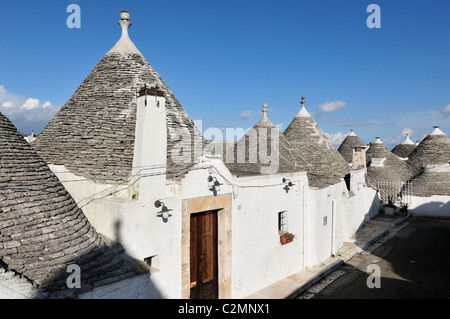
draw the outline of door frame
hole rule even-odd
[[[232,246],[231,236],[232,236],[231,224],[232,206],[232,194],[223,194],[225,195],[209,196],[186,199],[182,200],[181,242],[181,298],[186,299],[190,299],[190,215],[201,212],[213,210],[217,210],[217,237],[218,295],[219,299],[231,299],[231,268]]]
[[[218,298],[218,277],[217,230],[217,220],[218,210],[213,210],[211,211],[201,212],[190,215],[191,223],[190,222],[191,234],[195,236],[195,240],[196,246],[194,250],[195,257],[200,257],[195,259],[196,261],[194,265],[191,263],[190,267],[191,273],[195,272],[195,286],[191,287],[191,293],[190,298],[195,299],[199,297],[192,298],[192,290],[194,289],[197,295],[203,295],[204,291],[203,284],[203,270],[205,265],[203,264],[204,260],[202,257],[204,251],[203,242],[204,238],[203,227],[206,220],[208,221],[210,231],[212,236],[211,240],[212,244],[212,250],[208,252],[211,253],[213,257],[211,261],[213,263],[206,268],[212,269],[212,282],[215,298]],[[193,233],[193,225],[195,225],[196,234]],[[191,238],[191,256],[192,258],[192,236]],[[194,219],[196,223],[193,223]]]

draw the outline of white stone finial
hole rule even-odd
[[[406,137],[405,141],[400,144],[407,145],[405,144],[410,144],[414,145],[414,142],[411,141],[409,137],[409,133],[406,133]]]
[[[302,103],[302,106],[300,110],[296,116],[297,117],[310,117],[310,115],[307,111],[305,107],[306,101],[305,102],[305,97],[302,97],[300,103],[301,105]]]
[[[376,142],[375,140],[374,144],[382,144],[382,140],[381,142],[380,137],[376,137]]]
[[[125,21],[128,21],[130,17],[129,12],[125,11],[121,11],[120,16],[121,19]]]
[[[128,21],[130,17],[129,13],[127,11],[123,11],[119,14],[121,19],[118,23],[122,30],[121,38],[119,40],[114,46],[108,53],[129,53],[142,55],[139,50],[138,50],[130,39],[128,34],[128,30],[132,23]]]
[[[301,102],[299,102],[303,105],[301,106],[304,106],[305,102],[306,104],[305,97],[302,97],[301,100]]]
[[[263,117],[266,118],[267,118],[267,115],[266,115],[268,111],[267,109],[268,105],[269,104],[265,103],[261,106],[263,107],[262,113],[263,111]]]

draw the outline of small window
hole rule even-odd
[[[279,234],[281,234],[287,232],[287,212],[285,211],[283,211],[278,213],[278,230]]]

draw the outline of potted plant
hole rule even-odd
[[[293,241],[293,240],[295,236],[294,234],[287,232],[286,232],[282,234],[281,233],[280,240],[283,245],[288,243],[292,241]]]
[[[408,207],[410,206],[406,203],[405,204],[401,203],[401,207],[399,211],[399,215],[403,217],[407,215],[408,211]]]
[[[146,95],[152,95],[163,96],[163,93],[160,89],[158,85],[150,84],[151,85],[146,85],[140,88],[138,91],[139,96]]]
[[[386,215],[393,215],[395,211],[396,206],[395,205],[393,199],[392,201],[392,196],[388,196],[388,204],[384,205],[384,211]]]

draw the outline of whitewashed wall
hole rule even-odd
[[[236,178],[237,187],[235,191],[235,198],[233,202],[233,215],[232,219],[233,231],[233,255],[232,294],[233,298],[242,298],[272,283],[301,270],[303,266],[303,235],[304,231],[302,191],[307,182],[305,173],[280,175],[258,176]],[[287,218],[287,230],[296,236],[293,242],[281,245],[278,230],[278,213],[285,210]],[[288,178],[295,184],[287,193],[282,182],[283,177]]]
[[[2,268],[0,268],[0,299],[31,299],[36,295],[37,291],[33,288],[32,284],[28,282],[25,278],[21,278],[17,275],[16,275],[11,271],[6,271]]]
[[[380,203],[377,193],[365,184],[365,169],[357,170],[351,172],[350,187],[351,192],[349,192],[345,183],[343,180],[339,183],[320,190],[309,188],[307,195],[307,208],[306,213],[307,233],[305,266],[310,267],[315,267],[327,259],[341,247],[344,241],[348,240],[365,222],[378,214]]]
[[[376,191],[366,185],[366,168],[351,171],[350,188],[350,196],[342,198],[345,203],[345,210],[342,216],[343,220],[342,226],[343,240],[347,240],[364,225],[364,223],[378,214],[380,207],[380,200]]]
[[[307,197],[307,208],[306,219],[308,231],[306,245],[306,262],[305,266],[310,267],[316,266],[330,257],[339,247],[342,243],[342,234],[341,219],[342,209],[341,201],[346,183],[342,182],[323,189],[309,189]]]
[[[408,209],[411,214],[417,216],[443,217],[450,217],[450,196],[433,195],[435,196],[427,197],[411,196],[411,204]]]

